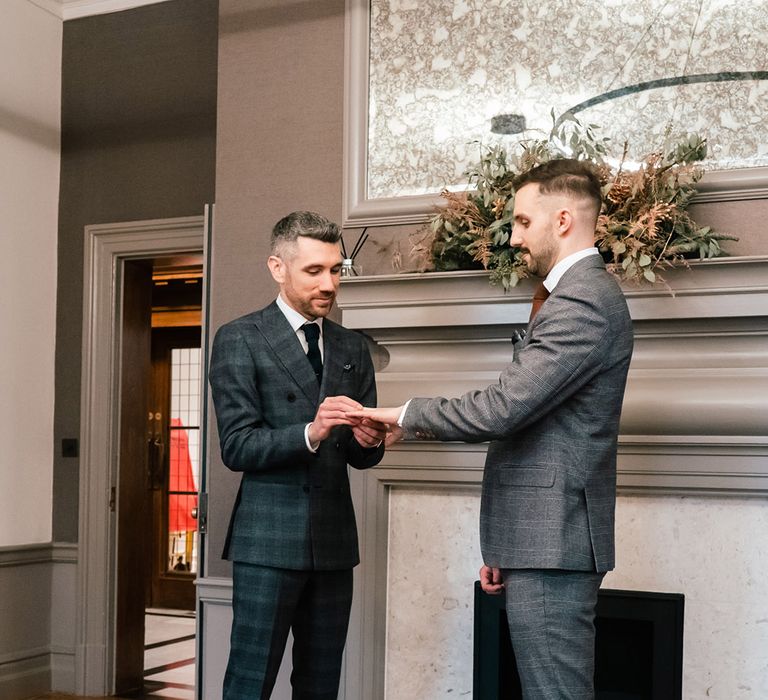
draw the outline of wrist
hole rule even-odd
[[[308,423],[305,428],[305,441],[307,446],[310,451],[315,452],[318,448],[322,439],[318,435],[314,423]]]

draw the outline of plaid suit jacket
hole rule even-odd
[[[235,561],[296,570],[334,570],[351,568],[359,562],[356,525],[346,467],[368,468],[378,464],[385,448],[366,449],[360,446],[347,426],[336,427],[314,455],[306,446],[304,432],[306,424],[312,421],[319,405],[326,396],[345,395],[369,407],[376,404],[374,371],[364,337],[327,319],[323,321],[324,370],[320,387],[297,336],[275,302],[264,309],[227,323],[218,330],[213,343],[209,375],[218,426],[222,458],[228,469],[244,473],[231,518],[223,556]]]
[[[413,399],[404,418],[405,436],[423,439],[460,440],[469,442],[490,441],[484,469],[481,505],[480,538],[484,562],[490,566],[512,569],[562,569],[604,572],[615,566],[614,528],[617,441],[621,409],[633,344],[633,328],[623,293],[597,254],[580,260],[568,269],[531,323],[524,339],[516,345],[513,360],[503,371],[497,383],[481,391],[472,391],[457,399]]]

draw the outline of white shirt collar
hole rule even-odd
[[[277,305],[285,316],[294,331],[297,332],[304,324],[312,322],[316,323],[319,326],[322,334],[323,323],[323,318],[319,317],[313,321],[309,321],[300,313],[294,309],[283,299],[279,294],[276,300]]]
[[[596,247],[592,247],[575,252],[563,259],[555,265],[544,280],[544,285],[551,294],[565,272],[578,261],[591,255],[600,253]]]

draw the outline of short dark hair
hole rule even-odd
[[[307,211],[294,211],[281,219],[274,225],[271,235],[271,253],[277,255],[284,244],[294,242],[300,237],[306,237],[329,243],[337,243],[341,237],[341,232],[338,225],[318,213]]]
[[[542,194],[564,194],[579,199],[588,199],[594,204],[595,216],[599,215],[602,203],[601,180],[595,168],[587,162],[580,160],[563,158],[551,160],[518,175],[513,181],[513,189],[517,191],[526,185],[537,183]]]

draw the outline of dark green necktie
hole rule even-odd
[[[300,329],[304,332],[306,338],[308,347],[307,356],[319,383],[322,381],[323,366],[318,341],[320,334],[320,329],[317,323],[306,323]]]

